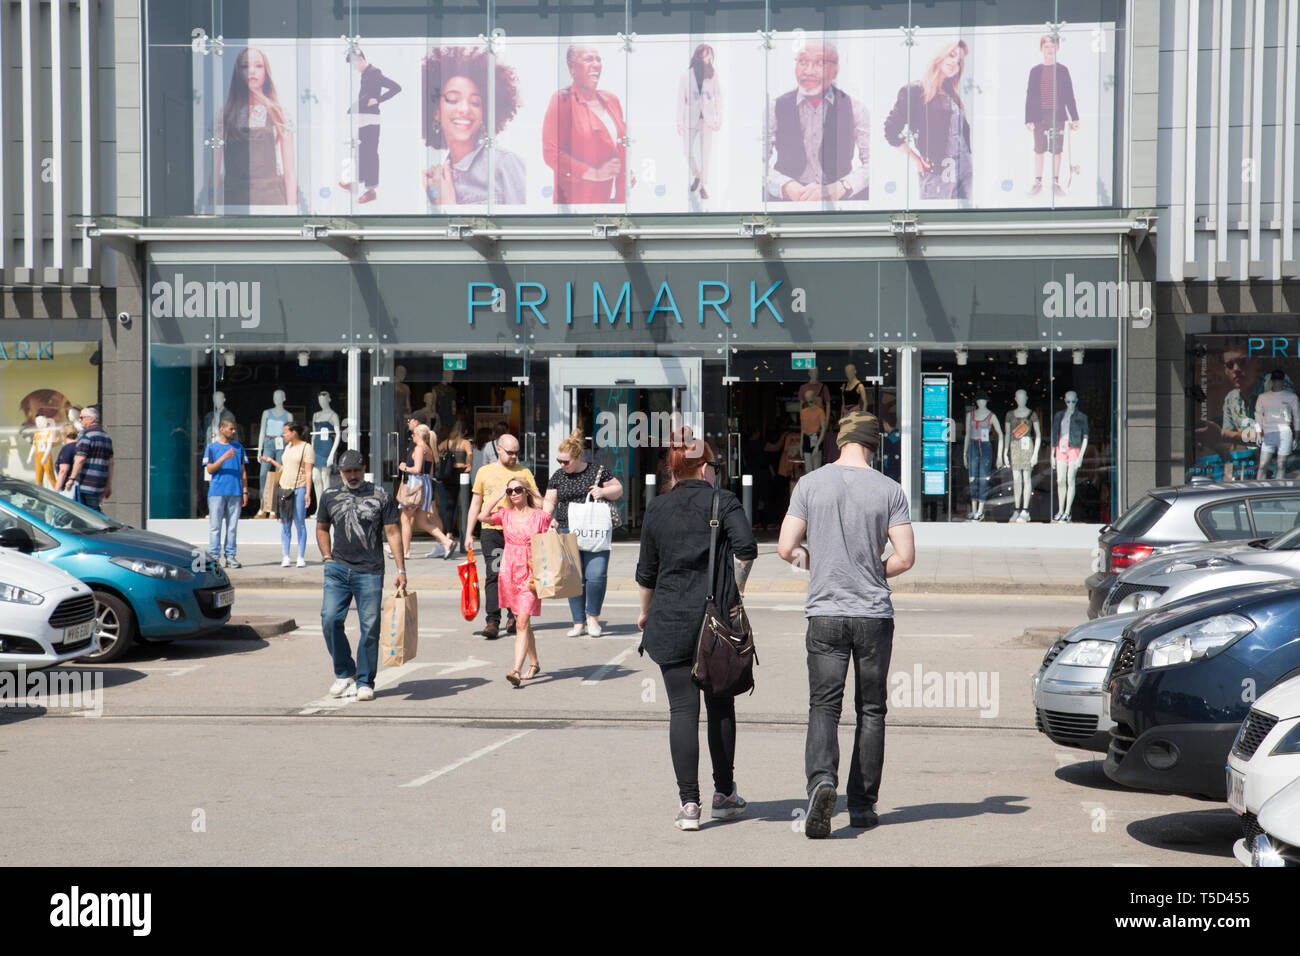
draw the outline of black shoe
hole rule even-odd
[[[494,640],[500,638],[499,627],[499,621],[488,620],[484,628],[480,633],[488,640]]]
[[[694,192],[700,185],[700,180],[697,176],[692,182],[689,191]]]
[[[830,835],[832,817],[836,800],[836,792],[834,786],[828,782],[823,782],[816,787],[810,798],[805,819],[805,835],[811,839],[821,839]]]
[[[507,620],[505,629],[507,634],[515,635],[517,628],[517,623],[514,615],[510,615]]]
[[[850,823],[851,827],[861,829],[871,829],[879,825],[879,819],[877,813],[873,810],[850,810]]]

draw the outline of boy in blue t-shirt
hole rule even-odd
[[[225,523],[225,567],[230,568],[242,567],[236,558],[238,521],[243,507],[246,503],[248,492],[245,470],[248,460],[243,446],[233,440],[236,433],[236,423],[230,419],[222,419],[219,428],[220,439],[211,443],[205,451],[202,464],[211,479],[208,493],[209,513],[209,552],[219,562],[222,556],[222,524]]]

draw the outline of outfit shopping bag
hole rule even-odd
[[[531,559],[534,588],[539,599],[577,597],[583,593],[583,576],[576,535],[570,534],[563,535],[553,530],[531,535]]]
[[[589,494],[583,503],[570,503],[568,507],[568,526],[571,533],[577,540],[579,550],[586,552],[608,551],[611,546],[613,523],[609,502],[597,501]]]
[[[381,667],[399,666],[415,658],[418,650],[418,606],[417,595],[399,586],[395,592],[385,600],[382,610],[380,646]]]
[[[468,621],[474,620],[479,610],[479,585],[478,574],[472,547],[467,550],[467,556],[465,561],[458,565],[458,574],[462,582],[461,609],[464,619]]]

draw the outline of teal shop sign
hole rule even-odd
[[[467,353],[444,353],[443,358],[443,367],[444,371],[462,371],[466,370],[467,364]]]
[[[810,370],[816,367],[816,352],[793,352],[791,355],[791,366],[793,370]]]

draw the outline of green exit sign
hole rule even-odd
[[[466,370],[467,364],[467,353],[444,353],[443,360],[443,367],[444,371],[462,371]]]
[[[807,370],[816,368],[816,352],[791,352],[792,370]]]

